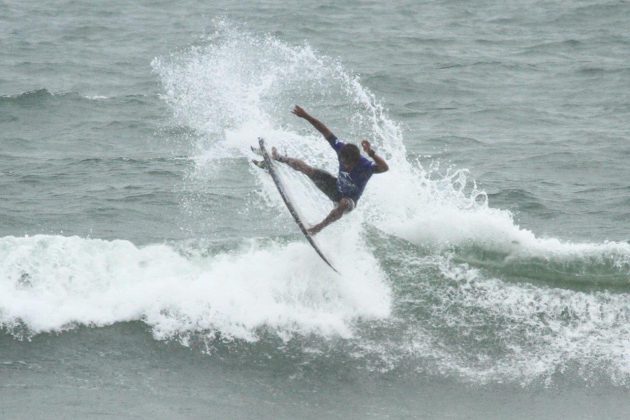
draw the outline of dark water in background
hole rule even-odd
[[[7,418],[125,417],[190,418],[389,418],[626,418],[630,412],[630,246],[628,242],[630,191],[626,161],[630,153],[630,5],[626,2],[364,2],[309,4],[282,2],[108,2],[1,2],[0,13],[0,413]],[[295,103],[305,106],[346,140],[369,138],[390,163],[391,171],[372,179],[357,209],[318,238],[344,274],[342,279],[329,272],[302,239],[265,174],[248,163],[257,136],[320,167],[334,169],[333,155],[313,130],[288,112]],[[316,221],[330,209],[304,179],[285,172],[310,221]]]

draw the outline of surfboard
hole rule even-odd
[[[265,163],[266,168],[269,172],[280,195],[287,208],[306,239],[322,260],[333,270],[337,273],[339,273],[337,269],[333,266],[329,260],[321,250],[313,237],[309,234],[305,225],[299,213],[289,197],[287,190],[288,191],[278,173],[274,162],[266,148],[265,143],[263,138],[258,138],[259,142],[260,151]]]

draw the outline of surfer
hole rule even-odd
[[[315,235],[327,226],[341,218],[344,214],[353,210],[371,176],[375,174],[386,172],[389,168],[384,159],[377,155],[367,140],[363,140],[361,144],[364,151],[373,161],[361,156],[359,148],[354,144],[342,142],[320,121],[309,114],[297,104],[291,112],[297,116],[306,120],[323,135],[337,154],[339,162],[339,169],[337,177],[321,169],[311,167],[302,160],[280,155],[275,148],[272,148],[272,158],[288,165],[293,169],[301,172],[308,176],[321,191],[335,204],[335,208],[319,223],[308,229],[309,234]]]

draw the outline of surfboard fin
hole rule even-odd
[[[253,159],[250,161],[256,166],[260,168],[260,169],[267,170],[269,169],[266,162],[264,161],[265,160],[261,161]]]

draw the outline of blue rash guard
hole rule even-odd
[[[339,161],[339,171],[336,184],[337,190],[342,198],[347,197],[353,200],[355,205],[362,194],[368,181],[373,174],[376,164],[361,155],[359,161],[350,172],[347,172],[342,165],[339,155],[340,150],[346,144],[341,142],[334,134],[327,139],[331,146],[337,153]]]

